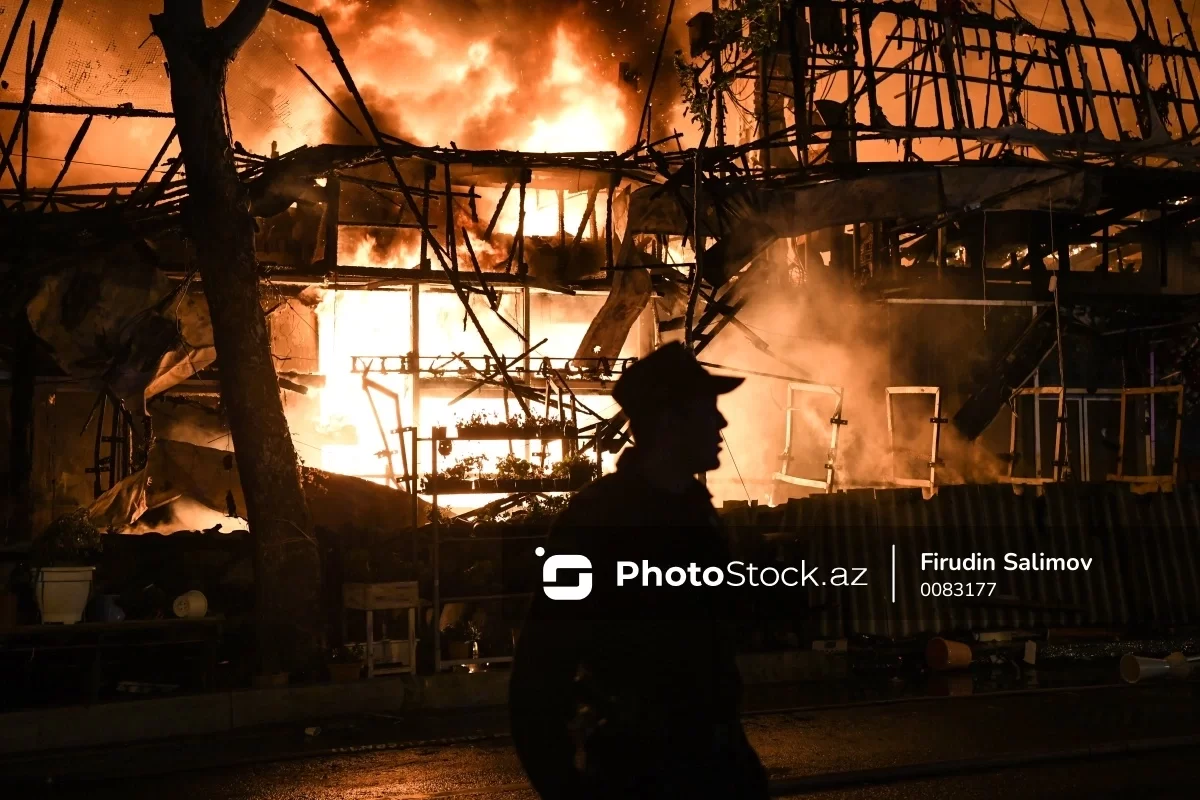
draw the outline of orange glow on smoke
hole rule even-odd
[[[532,133],[520,144],[520,149],[533,152],[607,151],[620,149],[626,133],[626,124],[620,91],[614,81],[597,80],[597,76],[589,74],[580,59],[578,42],[571,38],[564,27],[559,27],[554,37],[554,57],[544,85],[553,93],[557,93],[561,101],[559,108],[548,109],[532,120]]]

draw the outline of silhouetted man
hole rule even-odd
[[[511,684],[511,727],[518,754],[534,787],[545,800],[592,798],[766,798],[766,773],[744,735],[739,716],[741,682],[736,666],[730,614],[723,592],[705,587],[643,588],[640,581],[617,587],[616,561],[686,567],[690,564],[725,566],[730,559],[709,494],[695,476],[718,467],[724,418],[717,409],[717,396],[735,389],[744,379],[709,374],[682,344],[668,344],[628,368],[612,393],[630,420],[635,445],[621,456],[616,471],[577,493],[555,523],[548,554],[582,554],[592,562],[592,592],[582,601],[552,600],[538,591],[518,644]]]

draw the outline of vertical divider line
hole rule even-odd
[[[891,546],[891,585],[892,603],[896,604],[896,546],[893,542]]]

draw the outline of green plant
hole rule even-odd
[[[72,566],[87,566],[93,563],[103,548],[102,534],[91,522],[86,509],[81,508],[55,519],[33,543],[30,556],[37,567]]]
[[[487,458],[486,456],[465,456],[443,471],[442,475],[446,478],[451,479],[468,479],[480,471]]]
[[[756,59],[773,48],[778,43],[781,31],[780,18],[781,0],[736,0],[729,6],[720,8],[713,13],[714,36],[722,66],[721,70],[709,70],[714,58],[710,55],[697,64],[686,58],[682,51],[676,51],[674,61],[685,114],[698,122],[706,134],[711,128],[715,97],[724,95],[745,111],[733,90],[734,80],[745,76],[746,70],[751,69]]]
[[[528,479],[536,476],[540,469],[527,460],[518,457],[511,453],[496,463],[496,472],[499,477],[505,479]]]
[[[557,430],[561,424],[556,420],[548,417],[535,414],[530,414],[519,419],[516,423],[519,430],[525,433],[534,434],[548,430]]]
[[[330,649],[328,663],[361,663],[365,657],[365,649],[364,645],[359,644],[357,645],[344,645]]]
[[[599,470],[596,462],[581,454],[577,453],[567,458],[556,462],[551,469],[551,477],[557,479],[593,479],[599,476]]]
[[[491,412],[475,412],[465,419],[456,419],[455,423],[455,427],[461,431],[465,430],[500,427],[503,427],[504,423],[500,420],[497,415]]]
[[[503,524],[523,524],[527,525],[551,522],[567,505],[570,498],[566,495],[552,494],[554,495],[533,495],[518,506],[504,511],[494,516],[491,521]]]

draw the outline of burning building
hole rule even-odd
[[[1131,484],[1143,491],[1169,490],[1190,477],[1190,376],[1197,362],[1195,133],[1200,127],[1199,62],[1192,21],[1177,2],[1142,14],[1068,3],[1045,12],[1020,2],[985,12],[966,2],[867,3],[828,1],[754,4],[651,4],[625,12],[508,4],[485,12],[440,4],[277,4],[229,70],[225,118],[256,229],[262,300],[292,440],[303,463],[328,483],[342,476],[413,529],[441,507],[460,515],[513,496],[566,491],[580,468],[606,470],[630,435],[608,392],[625,364],[669,340],[683,340],[712,368],[749,376],[745,389],[728,399],[727,462],[707,480],[717,500],[773,505],[812,493],[967,485]],[[1,184],[8,298],[10,532],[19,537],[82,505],[115,531],[240,527],[245,514],[216,378],[222,369],[186,216],[188,199],[160,46],[150,35],[149,14],[48,1],[11,3],[4,17]],[[528,48],[522,33],[537,28],[547,45]]]

